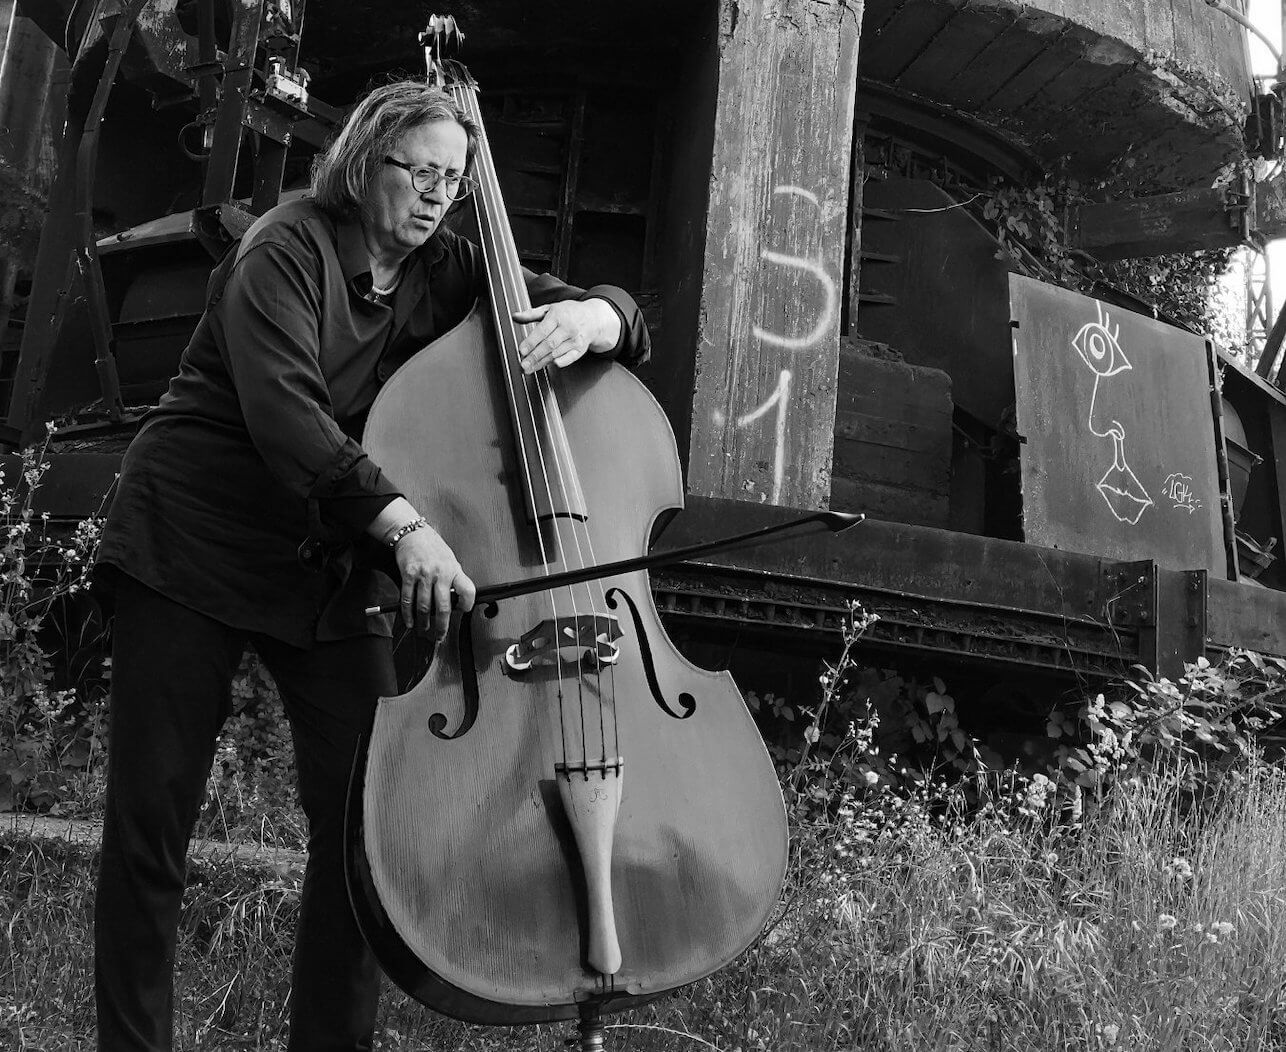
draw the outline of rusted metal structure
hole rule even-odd
[[[485,98],[503,185],[525,261],[576,281],[590,275],[629,287],[645,307],[657,349],[646,379],[671,416],[685,464],[688,506],[660,542],[674,545],[787,517],[793,507],[868,511],[870,522],[842,539],[801,541],[669,570],[657,578],[662,606],[698,658],[718,662],[731,650],[813,655],[829,641],[851,597],[880,613],[869,644],[890,659],[966,668],[983,690],[1006,677],[1049,677],[1062,684],[1118,673],[1137,662],[1172,672],[1181,660],[1238,646],[1286,654],[1286,571],[1271,548],[1286,532],[1286,401],[1269,360],[1260,376],[1161,318],[1146,335],[1120,318],[1148,307],[1108,287],[1036,301],[1023,281],[1047,278],[1035,261],[1007,252],[976,204],[998,185],[1027,186],[1054,172],[1103,188],[1103,201],[1068,217],[1070,244],[1104,259],[1234,243],[1283,230],[1281,187],[1251,183],[1239,161],[1281,155],[1282,100],[1258,93],[1248,70],[1244,28],[1203,0],[709,0],[537,6],[508,0],[452,4]],[[138,415],[161,393],[198,314],[212,257],[282,192],[303,184],[309,158],[345,104],[374,76],[416,69],[420,6],[387,0],[309,6],[288,0],[17,0],[27,70],[15,87],[0,68],[0,107],[47,99],[45,155],[60,156],[38,255],[24,242],[9,249],[32,280],[22,330],[12,329],[0,371],[11,448],[57,417],[59,457],[43,496],[55,514],[74,516],[94,507]],[[1087,486],[1038,507],[1035,498],[1063,439],[1077,445],[1069,462],[1106,458]],[[1184,417],[1170,413],[1169,356],[1184,358]],[[1181,431],[1202,467],[1161,473]],[[751,675],[814,677],[808,661],[762,663]],[[1075,353],[1090,370],[1028,370],[1040,356]],[[1203,536],[1200,559],[1164,539],[1189,526]],[[1125,338],[1120,363],[1100,368],[1102,349]],[[1126,407],[1096,423],[1109,392]],[[1037,396],[1045,382],[1065,385],[1047,406]],[[62,138],[51,130],[67,87]],[[44,193],[28,173],[22,193]]]

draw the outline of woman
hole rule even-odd
[[[173,959],[188,840],[197,817],[219,730],[229,711],[229,685],[247,642],[255,647],[280,689],[293,735],[301,802],[309,822],[308,858],[294,958],[290,1050],[370,1049],[379,975],[349,911],[342,864],[342,823],[347,780],[358,737],[368,728],[378,698],[396,693],[387,620],[362,613],[380,601],[381,577],[373,568],[381,545],[396,561],[402,620],[441,638],[448,625],[452,589],[462,610],[471,608],[475,586],[444,540],[367,457],[357,439],[382,381],[414,353],[463,319],[486,281],[476,247],[439,227],[449,207],[473,188],[468,172],[479,130],[442,92],[415,81],[379,87],[361,102],[314,168],[312,196],[274,208],[258,220],[212,275],[206,309],[173,382],[126,455],[99,557],[99,578],[115,609],[108,795],[95,917],[99,1049],[170,1049]],[[588,352],[641,361],[650,347],[640,313],[628,294],[606,285],[583,292],[548,276],[527,275],[533,308],[514,317],[532,328],[518,349],[525,371],[568,366]]]

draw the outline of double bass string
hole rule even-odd
[[[599,709],[600,739],[602,746],[602,762],[606,765],[609,756],[605,723],[605,709],[602,694],[602,665],[597,658],[598,625],[597,611],[607,611],[606,589],[601,578],[585,583],[592,604],[594,599],[593,588],[598,590],[598,604],[595,617],[595,641],[596,667],[599,677]],[[615,673],[615,662],[608,665],[609,692],[611,699],[613,745],[610,755],[618,758],[620,754]],[[573,462],[570,473],[575,499],[583,506],[588,507],[578,474]],[[593,546],[592,535],[587,526],[580,524],[589,554],[589,565],[599,565]],[[549,380],[543,377],[543,382],[550,386],[550,396],[557,405],[556,395]],[[573,535],[576,539],[579,554],[580,542],[573,522]],[[581,556],[582,565],[586,565],[583,554]],[[607,634],[609,641],[611,635],[609,627]]]
[[[491,294],[498,321],[502,306],[511,315],[513,306],[522,306],[525,300],[521,274],[516,262],[516,252],[505,230],[496,223],[480,222],[479,226],[491,250],[489,258],[494,264]],[[558,476],[557,484],[551,485],[551,474],[540,438],[542,429],[537,425],[536,412],[527,378],[522,377],[523,404],[533,428],[533,439],[546,494],[553,510],[554,485],[565,499],[568,495],[567,475],[571,477],[576,494],[584,502],[574,464],[564,469],[564,452],[553,442],[552,457]],[[491,164],[485,129],[472,92],[457,85],[454,91],[457,100],[483,130],[477,161],[485,178],[480,179],[480,191],[492,217],[504,216],[503,207]],[[537,376],[535,380],[542,416],[547,425],[552,411],[558,413],[556,395],[546,376]],[[584,675],[578,666],[577,689],[582,758],[588,762]],[[559,685],[558,694],[562,744],[566,761],[566,722],[563,710],[564,700],[562,663],[558,653],[559,638],[555,635],[554,656]],[[509,361],[517,360],[514,326],[499,325],[498,336]],[[555,543],[563,563],[569,565],[561,526],[556,515],[553,522]],[[606,735],[601,696],[599,700],[599,734],[604,761],[606,757]],[[572,537],[581,565],[585,565],[580,536],[573,521]],[[580,612],[574,588],[568,588],[574,620],[579,627]],[[558,604],[552,590],[547,594],[556,627],[558,623]],[[543,560],[548,567],[550,560],[537,522],[538,542]],[[534,491],[535,482],[528,469],[525,473],[529,496],[535,508]],[[510,373],[507,366],[504,371],[511,398],[516,398]],[[519,428],[518,439],[526,467],[525,442]],[[593,591],[586,585],[587,595],[593,607]],[[590,537],[585,529],[586,543]]]
[[[537,390],[540,413],[546,425],[544,429],[536,426],[536,414],[527,377],[521,377],[527,417],[531,422],[546,493],[553,506],[553,487],[565,500],[574,499],[582,507],[587,507],[577,470],[568,450],[555,440],[547,458],[540,435],[557,433],[549,425],[551,418],[562,423],[555,389],[547,373],[541,372],[530,378]],[[504,287],[511,305],[526,306],[525,288],[515,249],[508,228],[496,223],[487,232],[499,273],[499,284]],[[598,614],[606,608],[605,589],[600,581],[583,585],[592,615],[594,664],[599,674],[598,715],[600,752],[604,764],[608,758],[606,719],[602,688],[601,666],[598,662]],[[489,150],[482,150],[479,158],[488,178],[482,182],[492,217],[502,217],[505,213]],[[586,566],[586,548],[591,566],[596,560],[588,527],[573,516],[568,526],[580,566]],[[588,760],[583,668],[578,663],[577,688],[583,756]],[[458,99],[486,135],[474,92],[458,92]],[[558,554],[565,565],[572,565],[563,535],[563,524],[555,517],[553,525]],[[576,623],[580,625],[580,607],[574,587],[568,590]],[[619,732],[613,703],[612,735],[616,742],[614,753],[619,753]],[[615,700],[615,667],[609,664],[609,691]],[[558,479],[552,488],[548,460],[552,460]],[[555,655],[562,683],[561,660]],[[516,346],[506,349],[516,356]],[[596,604],[594,593],[595,584],[599,593]],[[551,607],[557,605],[550,592]],[[578,633],[575,643],[582,644]]]
[[[598,688],[595,692],[598,715],[598,740],[601,763],[606,764],[608,756],[605,709],[598,650],[599,614],[605,607],[605,592],[599,582],[586,582],[581,585],[584,589],[592,629],[591,644],[595,670],[599,673]],[[569,450],[555,441],[548,451],[541,449],[541,469],[548,483],[550,461],[557,476],[556,488],[567,504],[587,508],[577,469]],[[552,522],[560,556],[565,565],[571,566],[570,551],[574,546],[577,562],[581,567],[594,563],[591,535],[587,525],[573,514],[565,522],[558,516]],[[562,420],[555,387],[548,372],[543,371],[522,380],[529,406],[531,402],[530,387],[537,389],[535,403],[545,424],[544,434],[556,433],[550,422]],[[578,707],[582,734],[582,757],[589,762],[585,666],[577,662]],[[568,589],[578,627],[575,641],[578,650],[585,643],[580,634],[580,603],[574,586]],[[515,288],[521,288],[521,271],[512,276]],[[610,683],[614,689],[615,668],[609,664]],[[595,587],[600,592],[596,603],[594,593]],[[513,266],[514,255],[505,258]],[[564,530],[570,535],[570,545],[565,538]],[[537,429],[537,443],[541,432]]]
[[[510,403],[516,407],[524,402],[533,424],[533,434],[537,435],[529,394],[524,387],[522,403],[518,399],[508,362],[516,355],[513,327],[502,323],[512,314],[503,266],[503,254],[494,225],[487,221],[488,214],[480,210],[478,227],[488,250],[485,255],[489,271],[488,289],[496,322],[496,335],[506,360],[501,369],[508,390]],[[481,133],[475,160],[480,170],[479,193],[492,216],[500,203],[489,199],[495,187],[486,132],[473,102],[472,92],[460,84],[454,84],[451,89],[455,100],[474,120]],[[522,428],[515,427],[515,435],[523,468],[522,474],[531,508],[536,509],[535,482],[528,468],[530,463]],[[567,742],[562,669],[557,667],[558,687],[557,693],[560,727],[560,747],[566,761]],[[547,568],[553,563],[537,522],[536,539],[542,561]],[[552,590],[546,593],[555,625],[559,616],[557,599]],[[548,473],[545,469],[543,453],[537,449],[547,494],[549,489]]]
[[[598,707],[601,760],[605,766],[608,759],[605,707],[602,695],[602,666],[598,654],[598,613],[606,609],[605,591],[601,581],[583,583],[593,614],[593,639],[596,669],[599,676]],[[597,562],[593,552],[592,537],[587,525],[572,518],[568,524],[581,566],[593,565]],[[550,403],[557,409],[557,396],[550,379],[542,373],[534,378],[538,388],[544,387],[542,406],[547,414]],[[569,459],[567,474],[571,480],[572,496],[581,505],[587,507],[574,461]],[[560,452],[555,448],[553,458],[562,491],[566,493],[568,488]],[[615,717],[615,665],[608,664],[608,676],[613,703],[613,730],[617,729]],[[577,677],[583,694],[584,670],[578,663]],[[581,546],[582,534],[589,553],[588,564]],[[599,592],[599,603],[595,605],[594,588]],[[613,755],[620,753],[618,744]],[[561,544],[561,525],[558,529]],[[584,717],[582,700],[582,722]]]

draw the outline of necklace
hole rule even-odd
[[[385,303],[390,299],[400,284],[403,274],[403,267],[401,265],[386,286],[377,286],[372,278],[371,288],[367,296],[372,302]]]

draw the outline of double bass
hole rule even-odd
[[[570,368],[523,375],[516,350],[525,332],[511,319],[529,300],[484,129],[474,160],[476,212],[490,290],[463,322],[413,357],[385,383],[369,415],[362,445],[478,579],[533,583],[500,603],[482,587],[474,612],[456,618],[424,678],[402,696],[382,699],[353,774],[348,826],[348,880],[358,922],[386,973],[415,1000],[465,1021],[506,1025],[580,1018],[583,1049],[602,1048],[601,1015],[635,1005],[710,974],[735,958],[758,936],[779,895],[787,861],[787,834],[782,795],[772,762],[729,673],[704,671],[682,658],[664,634],[644,570],[619,570],[645,551],[657,517],[682,505],[683,486],[674,437],[659,405],[637,379],[617,363],[588,356]],[[423,38],[430,75],[481,128],[476,86],[462,65],[446,56],[459,37],[452,20],[435,18]]]

